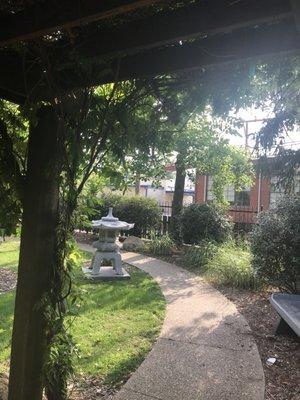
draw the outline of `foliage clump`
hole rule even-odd
[[[160,236],[158,236],[154,234],[151,235],[151,240],[149,243],[149,252],[154,255],[168,255],[172,254],[172,250],[174,249],[175,245],[175,244],[169,235],[167,234]]]
[[[254,229],[251,238],[251,247],[253,254],[253,259],[252,264],[258,276],[263,279],[266,283],[277,287],[281,290],[293,293],[300,293],[300,197],[296,195],[295,196],[287,197],[278,203],[274,209],[261,213],[258,219],[258,223]]]
[[[260,282],[257,278],[254,270],[251,265],[251,254],[248,248],[239,246],[235,242],[229,241],[221,244],[211,243],[213,242],[204,241],[199,245],[189,246],[186,250],[183,262],[185,267],[206,277],[210,281],[217,285],[226,286],[242,289],[255,289],[260,286]]]
[[[104,190],[107,185],[107,180],[99,178],[96,174],[91,176],[86,185],[78,200],[78,206],[75,212],[74,218],[76,228],[88,231],[92,229],[92,225],[91,221],[100,219],[108,214],[109,208],[113,207],[113,215],[121,220],[135,224],[134,228],[130,231],[130,235],[138,236],[142,236],[156,230],[159,226],[161,219],[161,209],[154,199],[137,196],[131,197],[122,195],[121,192],[109,192]]]
[[[236,245],[234,242],[230,241],[219,246],[218,246],[216,254],[210,259],[206,266],[206,270],[205,274],[208,279],[218,285],[227,286],[242,289],[257,289],[261,284],[251,264],[251,254],[249,250]]]
[[[104,193],[99,195],[98,201],[98,205],[96,207],[94,211],[94,214],[92,219],[98,219],[103,217],[107,215],[110,207],[114,208],[113,209],[113,215],[116,216],[117,208],[121,203],[123,197],[121,194],[117,193]]]
[[[135,224],[133,229],[130,232],[131,235],[142,236],[151,231],[157,229],[161,220],[161,210],[157,203],[154,199],[147,198],[139,196],[133,197],[123,197],[119,204],[115,206],[114,212],[115,216],[124,221]]]
[[[201,273],[205,272],[207,264],[212,257],[214,256],[217,251],[217,247],[215,243],[209,241],[203,240],[197,245],[188,246],[185,251],[185,253],[182,262],[185,267],[194,271],[195,272]]]
[[[121,220],[135,224],[133,229],[130,230],[130,234],[136,236],[142,236],[147,234],[154,230],[158,229],[161,219],[161,210],[154,199],[146,198],[141,196],[127,197],[117,193],[109,193],[99,194],[99,193],[94,196],[87,196],[87,198],[82,200],[83,205],[77,212],[77,221],[76,228],[91,230],[91,221],[99,219],[107,215],[110,207],[113,207],[113,215]]]
[[[184,209],[181,216],[181,232],[184,243],[189,244],[197,244],[204,240],[210,240],[221,243],[225,241],[230,236],[232,229],[232,225],[220,207],[212,204],[192,204]]]

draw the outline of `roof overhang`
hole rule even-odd
[[[173,7],[178,2],[149,0],[101,1],[88,0],[84,2],[78,1],[63,0],[55,7],[59,2],[44,1],[42,9],[39,2],[32,8],[26,8],[17,13],[1,17],[0,49],[0,96],[16,102],[22,102],[29,98],[33,101],[50,98],[56,93],[49,93],[44,71],[46,67],[35,51],[39,39],[46,44],[44,35],[59,31],[64,33],[62,37],[52,42],[48,40],[46,50],[51,64],[60,66],[53,73],[60,90],[66,91],[85,86],[93,86],[114,81],[149,77],[177,72],[211,67],[227,63],[279,54],[297,54],[300,50],[300,38],[298,29],[299,9],[296,1],[278,0],[243,0],[232,2],[228,0],[212,0],[208,2],[200,1],[180,7]],[[121,23],[116,24],[112,18],[123,16]],[[132,17],[132,12],[143,11],[138,17]],[[45,10],[45,6],[49,8],[48,16]],[[90,73],[85,72],[87,64]],[[69,32],[69,39],[65,32]]]

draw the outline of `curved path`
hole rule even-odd
[[[150,274],[159,284],[167,302],[166,317],[159,337],[148,356],[115,397],[115,400],[264,400],[264,376],[263,369],[258,351],[247,322],[237,311],[235,305],[219,292],[208,284],[204,280],[185,270],[174,265],[146,256],[133,253],[123,253],[123,260],[137,267]],[[85,244],[84,249],[88,250]]]

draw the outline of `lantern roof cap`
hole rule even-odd
[[[102,217],[100,220],[96,220],[92,221],[92,224],[93,228],[97,229],[106,230],[128,230],[133,228],[134,227],[134,223],[128,223],[124,221],[121,221],[117,218],[113,216],[112,211],[113,213],[113,208],[111,207],[110,206],[108,214],[106,217]]]

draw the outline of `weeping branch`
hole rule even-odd
[[[16,192],[20,200],[22,201],[24,196],[24,192],[25,178],[22,173],[20,167],[18,160],[18,156],[14,150],[13,142],[8,132],[7,127],[4,121],[0,119],[0,172],[1,178],[9,184]]]

